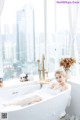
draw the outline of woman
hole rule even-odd
[[[57,82],[58,83],[54,83],[51,85],[51,89],[60,89],[60,91],[63,91],[67,89],[67,87],[66,80],[67,76],[65,72],[66,71],[58,70],[55,72],[55,78]]]

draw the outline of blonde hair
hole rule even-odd
[[[55,73],[55,77],[57,73],[58,74],[65,76],[64,77],[66,82],[67,80],[67,75],[65,71],[63,70],[57,70]]]

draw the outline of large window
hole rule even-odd
[[[59,4],[54,0],[6,0],[5,3],[3,11],[1,17],[1,22],[0,41],[0,74],[3,74],[4,80],[6,79],[18,77],[23,72],[30,74],[38,74],[37,58],[38,59],[42,60],[42,56],[45,52],[45,48],[46,50],[46,68],[49,72],[53,72],[56,69],[58,60],[62,57],[65,56],[69,56],[71,55],[70,50],[71,52],[71,35],[69,27],[68,4]],[[79,32],[77,36],[78,41],[79,43]],[[80,51],[79,48],[78,51]]]
[[[1,65],[3,68],[4,79],[8,79],[10,78],[17,77],[23,72],[31,74],[31,73],[36,74],[37,74],[37,59],[42,56],[42,55],[44,52],[44,1],[42,0],[24,0],[26,1],[20,0],[6,0],[3,12],[1,18],[1,42],[0,40],[1,45],[0,50],[1,48],[0,54],[1,60],[2,58]]]

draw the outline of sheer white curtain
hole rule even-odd
[[[0,15],[1,15],[3,8],[5,1],[6,0],[0,0]]]
[[[74,68],[73,72],[74,70],[73,74],[74,72],[74,75],[79,75],[79,71],[78,60],[78,56],[77,45],[75,37],[76,37],[77,27],[78,16],[79,8],[79,4],[70,4],[68,5],[69,19],[69,27],[71,35],[71,57],[74,57],[76,60],[76,64]]]
[[[3,67],[2,54],[2,45],[1,42],[2,44],[1,37],[2,36],[0,36],[0,77],[3,77]],[[1,15],[5,1],[6,0],[0,0],[0,18],[1,16]],[[0,33],[1,35],[1,18],[0,20]]]

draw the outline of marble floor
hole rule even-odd
[[[67,113],[65,116],[60,119],[57,120],[80,120],[80,116],[74,116],[76,115],[69,116]]]

